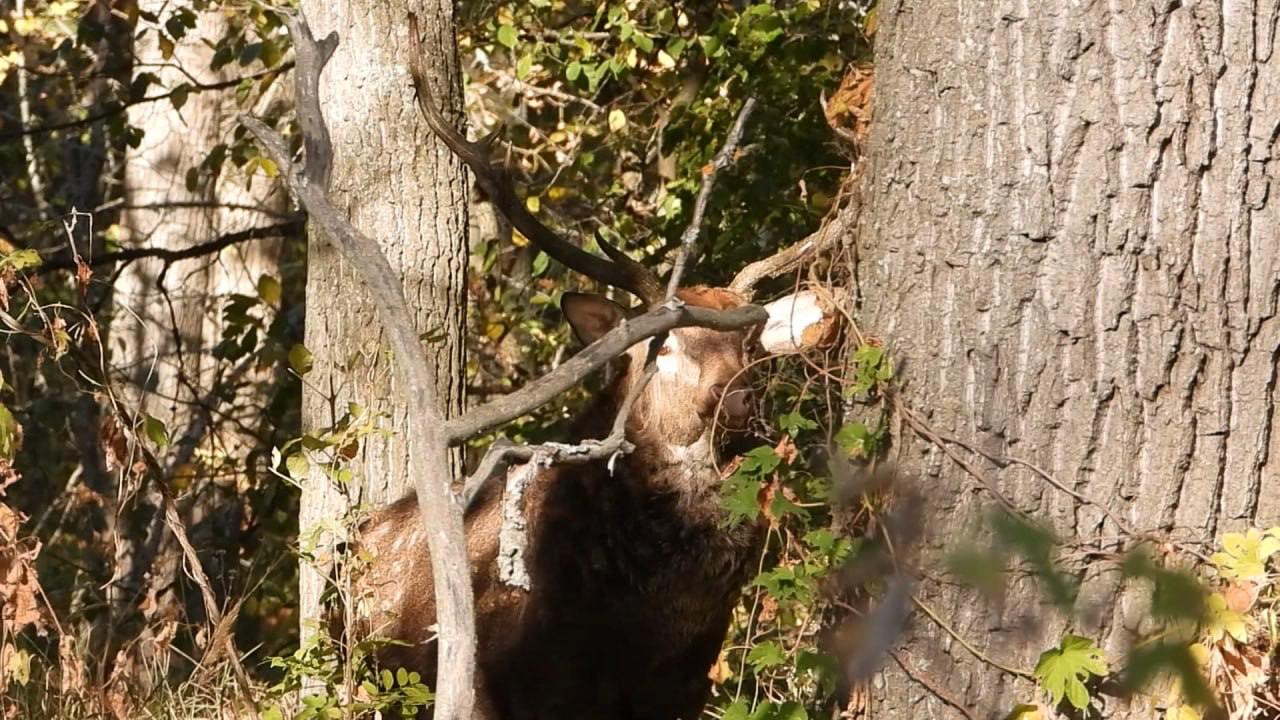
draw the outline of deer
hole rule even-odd
[[[603,389],[569,430],[574,443],[600,441],[616,426],[624,429],[630,452],[580,463],[539,467],[523,498],[527,534],[528,589],[506,584],[497,574],[503,483],[484,484],[467,505],[465,521],[477,625],[476,717],[488,720],[560,719],[691,720],[700,716],[712,686],[708,671],[716,661],[743,588],[762,549],[764,526],[749,522],[729,526],[720,501],[721,470],[730,458],[732,441],[751,423],[756,405],[749,369],[761,355],[804,349],[831,335],[832,314],[812,292],[797,292],[767,305],[768,321],[739,331],[681,326],[654,340],[637,343],[607,366]],[[573,271],[637,297],[641,304],[632,308],[598,294],[564,293],[559,306],[576,340],[588,346],[637,314],[670,302],[720,311],[749,303],[756,281],[797,264],[801,247],[749,266],[727,287],[692,286],[667,289],[651,269],[598,238],[604,258],[588,253],[557,234],[525,210],[509,176],[489,161],[483,142],[469,142],[450,126],[429,100],[424,80],[413,72],[427,125],[471,168],[483,192],[531,242]],[[354,584],[360,630],[400,641],[378,653],[379,665],[416,671],[430,685],[436,671],[434,577],[416,500],[412,494],[375,512],[358,529],[360,548],[370,560]]]

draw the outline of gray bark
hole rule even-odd
[[[416,312],[413,322],[425,338],[441,413],[448,418],[461,411],[464,392],[464,326],[468,188],[462,163],[424,126],[416,106],[408,66],[409,33],[405,21],[410,10],[416,11],[426,32],[425,47],[437,99],[456,122],[461,104],[452,4],[436,1],[423,4],[397,0],[393,2],[303,2],[304,13],[317,39],[337,30],[338,47],[320,78],[320,99],[332,142],[331,198],[361,233],[376,240],[403,281],[404,295]],[[381,424],[393,432],[389,437],[370,436],[352,463],[355,481],[340,489],[322,474],[314,471],[303,490],[299,521],[302,534],[326,518],[342,517],[355,502],[375,506],[404,496],[415,484],[406,435],[408,402],[395,377],[395,360],[387,355],[388,341],[356,268],[314,232],[309,241],[306,344],[314,356],[314,369],[307,377],[303,402],[303,423],[306,433],[335,424],[352,401],[387,417]],[[300,597],[304,635],[310,631],[306,623],[317,619],[324,579],[315,567],[302,567]],[[457,455],[446,459],[456,468]]]
[[[1280,523],[1280,434],[1276,433],[1280,276],[1280,205],[1271,192],[1280,172],[1275,155],[1280,127],[1280,61],[1274,51],[1278,11],[1273,3],[1065,2],[889,2],[880,8],[875,116],[855,270],[860,282],[860,326],[889,344],[906,384],[902,399],[938,431],[996,455],[1017,457],[1041,467],[1076,492],[1106,505],[1136,531],[1169,531],[1188,541],[1215,542],[1223,532]],[[969,642],[999,662],[1026,670],[1068,630],[1097,639],[1114,667],[1149,625],[1146,589],[1122,584],[1114,561],[1075,565],[1084,584],[1076,612],[1065,618],[1042,606],[1044,593],[1026,576],[1012,576],[1002,608],[926,576],[917,594]],[[927,616],[917,613],[901,646],[913,669],[981,717],[999,716],[1038,697],[1034,685],[978,661]],[[976,536],[993,497],[935,446],[904,430],[893,449],[924,489],[931,506],[924,554],[933,563],[962,536]],[[1061,537],[1109,552],[1130,546],[1111,520],[1019,465],[999,467],[953,445],[1020,508],[1053,527]],[[876,717],[953,718],[961,714],[891,660],[872,685]],[[1152,717],[1151,697],[1128,702],[1104,697],[1103,718]]]

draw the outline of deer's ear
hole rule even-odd
[[[777,354],[799,352],[828,342],[832,339],[837,323],[837,314],[813,291],[801,291],[774,301],[765,306],[769,319],[759,335],[760,346],[769,354]]]
[[[617,326],[626,316],[626,310],[609,299],[597,295],[567,292],[562,295],[561,308],[576,337],[584,344],[590,344]]]

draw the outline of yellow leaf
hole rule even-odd
[[[637,49],[634,47],[630,49],[625,58],[626,66],[633,68],[637,66],[638,62],[638,54]]]
[[[0,650],[4,657],[4,662],[0,670],[0,677],[9,682],[14,682],[21,686],[26,686],[30,679],[30,665],[31,657],[27,652],[10,644],[6,644]]]
[[[657,60],[659,65],[663,68],[668,70],[674,68],[676,64],[674,58],[664,50],[659,50],[657,54]]]
[[[163,59],[167,60],[171,58],[174,52],[175,46],[173,41],[168,37],[166,35],[160,34],[158,40],[161,53]]]
[[[23,36],[32,34],[39,26],[35,19],[28,15],[14,20],[14,29],[18,35]]]
[[[183,463],[174,468],[172,482],[174,489],[180,492],[188,489],[196,476],[197,470],[196,466],[191,463]]]
[[[611,131],[616,132],[625,128],[627,124],[627,118],[621,109],[612,109],[608,115],[608,126]]]
[[[562,199],[568,195],[568,189],[562,186],[555,185],[549,188],[546,193],[549,199],[554,202]]]
[[[505,331],[505,327],[503,324],[496,322],[490,322],[486,328],[486,336],[492,340],[496,340],[503,335]]]
[[[526,199],[526,206],[531,213],[537,213],[540,209],[540,199],[536,196],[531,196]]]
[[[1229,635],[1239,642],[1244,643],[1248,642],[1248,630],[1245,616],[1228,608],[1227,599],[1221,593],[1213,593],[1208,597],[1204,625],[1204,630],[1208,638],[1215,643],[1221,641],[1225,635]]]
[[[512,228],[512,244],[518,247],[527,247],[530,241],[517,229]]]
[[[1005,720],[1043,720],[1044,716],[1039,706],[1034,704],[1028,704],[1024,703],[1016,706],[1005,718]]]
[[[280,303],[282,292],[281,284],[275,277],[264,274],[260,276],[257,286],[257,291],[260,298],[268,304],[274,306]]]
[[[265,157],[259,157],[259,166],[267,177],[274,178],[278,176],[278,167],[274,161]]]
[[[1210,651],[1206,646],[1201,643],[1193,643],[1188,646],[1189,652],[1198,665],[1203,667],[1208,665],[1210,660]]]
[[[732,668],[728,660],[726,652],[722,650],[715,663],[708,672],[708,677],[716,684],[723,684],[732,678],[734,675]]]
[[[1266,563],[1270,556],[1280,551],[1280,538],[1268,531],[1265,535],[1256,528],[1249,528],[1246,533],[1228,533],[1223,536],[1222,543],[1223,552],[1212,554],[1211,559],[1224,579],[1263,582],[1267,579]]]

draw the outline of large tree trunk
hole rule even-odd
[[[906,382],[902,399],[937,431],[995,455],[1016,457],[1038,466],[1080,495],[1102,503],[1135,530],[1172,531],[1190,541],[1211,541],[1227,530],[1280,523],[1280,434],[1275,433],[1280,291],[1280,205],[1271,185],[1280,173],[1274,154],[1280,122],[1280,59],[1274,51],[1275,14],[1236,3],[1102,2],[889,2],[880,7],[875,118],[858,253],[862,327],[890,345]],[[1115,663],[1149,625],[1145,590],[1124,585],[1114,562],[1077,566],[1084,583],[1075,615],[1066,619],[1043,607],[1043,591],[1028,577],[1010,578],[1007,601],[999,610],[931,577],[923,580],[917,594],[961,636],[996,661],[1026,669],[1068,629],[1097,639]],[[912,672],[986,718],[1038,697],[1033,685],[978,661],[937,624],[918,612],[901,647]],[[902,463],[916,473],[930,504],[925,553],[936,559],[961,536],[981,533],[981,511],[996,504],[991,494],[937,447],[905,428],[898,440]],[[958,445],[952,446],[1015,504],[1068,538],[1105,551],[1133,545],[1101,511],[1060,491],[1023,465],[996,466]],[[960,717],[959,713],[891,660],[875,687],[876,717]],[[1153,717],[1149,699],[1107,700],[1103,718]]]
[[[317,39],[334,30],[340,35],[337,49],[320,80],[320,100],[332,140],[331,196],[358,230],[380,242],[391,264],[402,276],[406,299],[417,308],[416,321],[436,370],[435,386],[446,417],[461,411],[464,393],[464,332],[468,194],[463,165],[429,131],[419,115],[406,62],[411,41],[405,19],[415,10],[426,33],[424,53],[438,101],[455,120],[460,114],[461,94],[452,5],[442,0],[425,2],[366,0],[340,3],[312,0],[302,3],[306,17]],[[409,465],[405,397],[396,389],[394,359],[388,356],[386,337],[357,273],[326,240],[313,232],[309,242],[306,342],[314,357],[314,369],[307,377],[303,402],[303,423],[306,433],[334,425],[354,402],[365,408],[366,418],[387,414],[378,424],[392,432],[388,437],[367,436],[351,464],[355,479],[340,489],[325,473],[313,471],[303,491],[299,522],[304,538],[323,520],[342,517],[355,502],[376,506],[403,496],[413,487],[414,468]],[[304,637],[317,617],[325,581],[322,570],[305,565],[301,570],[300,613]]]

